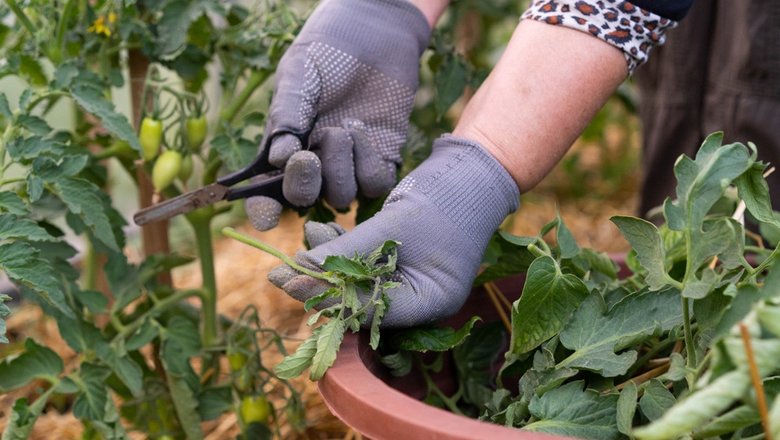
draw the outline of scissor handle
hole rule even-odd
[[[266,137],[263,147],[253,162],[248,166],[244,168],[217,179],[217,183],[230,187],[240,182],[261,174],[277,169],[268,162],[269,153],[271,142],[277,137],[284,134],[290,134],[297,137],[301,142],[302,146],[307,144],[305,142],[308,136],[309,132],[297,132],[285,129],[280,129],[274,131],[271,135]],[[246,185],[248,187],[253,185]]]
[[[282,192],[282,183],[284,175],[280,170],[277,170],[278,174],[269,177],[261,181],[240,186],[229,189],[224,199],[231,201],[255,196],[263,196],[270,197],[284,204],[287,204]]]

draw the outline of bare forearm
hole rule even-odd
[[[409,0],[409,2],[416,6],[423,14],[426,18],[432,29],[449,4],[451,0]]]
[[[626,62],[620,50],[583,32],[527,20],[520,23],[499,62],[467,106],[453,134],[480,142],[509,172],[522,192],[533,188],[556,164],[618,85],[625,79],[627,72]]]

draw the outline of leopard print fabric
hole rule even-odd
[[[535,0],[521,17],[555,25],[560,25],[586,32],[616,47],[622,51],[627,62],[629,74],[633,73],[637,67],[647,61],[650,50],[657,45],[663,44],[665,31],[676,26],[677,22],[660,16],[638,7],[627,1],[601,0],[577,1],[555,0]]]

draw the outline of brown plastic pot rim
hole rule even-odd
[[[421,439],[472,439],[571,440],[570,438],[513,429],[454,414],[414,399],[389,386],[371,372],[361,359],[359,338],[358,334],[347,334],[335,363],[318,383],[319,390],[331,412],[349,426],[369,438],[395,440],[400,438]]]

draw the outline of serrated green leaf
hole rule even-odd
[[[463,326],[457,330],[450,327],[435,327],[429,325],[400,330],[387,336],[392,345],[402,350],[425,352],[430,351],[439,352],[449,350],[463,343],[470,333],[474,325],[481,318],[474,316]]]
[[[78,81],[71,89],[71,94],[74,99],[85,111],[98,117],[101,121],[103,127],[117,137],[129,143],[133,149],[139,152],[141,148],[134,129],[126,117],[117,111],[112,103],[105,99],[100,89],[95,87],[84,84]]]
[[[12,390],[23,386],[35,379],[43,379],[52,383],[56,382],[64,367],[62,360],[55,352],[48,348],[38,344],[32,339],[28,338],[25,342],[25,351],[17,357],[5,360],[0,365],[0,392],[6,393]]]
[[[521,297],[512,306],[512,336],[510,344],[510,351],[517,355],[529,352],[560,331],[580,304],[588,295],[588,289],[580,279],[571,274],[563,274],[558,264],[552,257],[544,256],[536,259],[529,268]]]
[[[580,250],[573,235],[563,221],[559,213],[557,216],[558,226],[557,224],[556,239],[560,252],[560,257],[564,259],[572,258],[579,254]]]
[[[505,348],[506,338],[506,333],[501,323],[496,322],[473,329],[464,342],[453,349],[452,353],[465,401],[481,409],[491,398],[495,372],[493,368]]]
[[[484,262],[487,264],[474,281],[474,285],[481,285],[490,281],[503,278],[526,271],[535,258],[533,254],[527,250],[527,246],[537,241],[537,237],[520,237],[512,235],[503,231],[498,231],[491,239],[484,257]]]
[[[74,316],[65,300],[65,295],[61,289],[61,285],[48,261],[41,258],[38,250],[24,242],[18,241],[9,243],[0,244],[0,269],[4,271],[9,278],[15,282],[28,287],[33,291],[43,300],[54,307],[67,316]]]
[[[363,263],[362,259],[358,257],[349,258],[349,257],[334,255],[336,256],[327,256],[322,266],[324,270],[341,274],[353,280],[357,280],[372,279],[370,267]]]
[[[534,397],[529,404],[529,412],[539,420],[526,425],[523,429],[530,431],[575,437],[585,439],[602,440],[617,439],[621,435],[617,429],[616,414],[616,406],[618,397],[614,395],[601,396],[596,392],[589,390],[583,390],[584,381],[572,382],[550,391],[539,397]]]
[[[38,135],[45,135],[51,132],[51,128],[45,120],[36,116],[27,114],[20,114],[17,118],[16,123],[25,128],[32,133]]]
[[[216,151],[228,170],[233,171],[243,168],[246,164],[251,162],[256,155],[258,148],[257,144],[247,139],[241,138],[236,139],[224,134],[221,134],[214,137],[210,142],[211,147]]]
[[[31,174],[27,176],[27,188],[28,198],[30,203],[34,203],[38,201],[42,197],[44,189],[44,181],[37,176]]]
[[[35,400],[32,405],[28,406],[26,397],[16,400],[12,408],[11,415],[3,432],[2,436],[2,440],[26,440],[31,435],[33,427],[39,416],[42,412],[48,400],[44,395]]]
[[[406,351],[399,351],[399,352],[384,356],[380,356],[380,362],[390,370],[390,374],[396,377],[401,377],[407,375],[411,370],[413,363],[411,353]]]
[[[677,438],[703,425],[727,408],[744,395],[750,386],[750,379],[745,371],[733,371],[723,375],[707,386],[699,389],[668,410],[661,418],[646,426],[637,429],[633,432],[636,437],[643,440],[664,440],[672,438]]]
[[[384,294],[383,297],[376,301],[373,312],[370,329],[370,347],[374,350],[378,349],[380,338],[380,325],[387,308],[387,300]]]
[[[0,115],[9,120],[9,121],[13,118],[13,114],[9,104],[9,102],[5,94],[6,93],[0,93]]]
[[[32,172],[44,181],[49,182],[55,181],[63,177],[67,177],[74,176],[86,167],[89,159],[87,155],[81,154],[73,154],[63,156],[57,160],[47,157],[37,157],[33,162]]]
[[[105,312],[106,307],[108,304],[108,299],[102,292],[94,290],[85,290],[77,292],[76,299],[90,311],[90,313],[97,315]]]
[[[166,374],[166,380],[178,419],[187,439],[192,440],[199,440],[203,438],[203,432],[200,425],[201,420],[197,408],[198,404],[198,400],[185,379],[181,375],[173,373]]]
[[[216,419],[233,408],[232,390],[230,386],[220,386],[204,389],[198,396],[198,410],[201,420],[206,421]]]
[[[780,228],[780,222],[774,217],[769,194],[769,187],[763,175],[766,165],[759,163],[754,163],[752,167],[734,181],[738,190],[739,198],[744,201],[747,209],[759,222],[771,224]]]
[[[134,351],[144,346],[153,340],[158,336],[158,328],[148,320],[141,325],[141,326],[136,332],[129,336],[125,343],[126,350],[130,351]]]
[[[339,289],[335,288],[330,288],[323,291],[323,292],[308,299],[304,303],[304,311],[308,312],[309,311],[325,300],[329,298],[338,296],[340,293]]]
[[[437,117],[440,119],[462,94],[464,89],[468,84],[468,68],[460,56],[453,54],[448,54],[442,63],[435,72],[435,92],[434,107]]]
[[[760,417],[756,409],[746,405],[742,405],[719,416],[693,431],[693,437],[697,439],[714,438],[734,432],[760,422]]]
[[[770,409],[769,414],[769,420],[776,421],[780,420],[780,394],[775,399]],[[771,424],[771,434],[773,438],[780,438],[780,423],[775,422]]]
[[[346,330],[345,322],[339,319],[333,319],[319,327],[322,329],[319,333],[317,340],[317,346],[316,351],[312,359],[312,364],[310,370],[310,379],[316,381],[322,378],[325,373],[334,363]]]
[[[197,354],[201,349],[201,341],[199,332],[197,326],[191,321],[182,316],[174,316],[166,323],[166,337],[176,342],[181,348],[181,354],[186,357],[191,357]]]
[[[721,146],[723,134],[719,131],[707,137],[698,151],[694,160],[684,156],[678,159],[673,170],[678,182],[676,193],[678,199],[674,201],[667,200],[664,206],[664,212],[670,227],[675,230],[699,230],[706,214],[715,202],[720,198],[728,184],[749,169],[752,164],[752,159],[748,150],[744,145],[737,143]]]
[[[27,206],[18,194],[8,191],[0,191],[0,211],[4,211],[19,216],[23,216],[29,213]]]
[[[637,358],[637,352],[633,350],[622,351],[660,331],[668,331],[677,326],[682,325],[682,312],[679,302],[679,292],[675,289],[670,288],[656,292],[638,292],[625,297],[608,311],[599,293],[591,294],[574,315],[560,334],[560,340],[563,345],[574,352],[558,364],[558,367],[578,368],[596,372],[605,377],[614,377],[624,374]]]
[[[12,214],[0,214],[0,240],[21,239],[31,241],[58,241],[55,237],[51,236],[47,231],[31,219],[17,216]]]
[[[157,49],[160,57],[165,60],[171,60],[175,58],[184,50],[190,25],[206,12],[206,2],[198,0],[173,0],[166,3],[162,11],[162,16],[159,21],[158,26],[158,33],[159,37]]]
[[[318,327],[313,331],[312,335],[301,344],[294,353],[284,358],[283,361],[273,368],[275,372],[281,379],[288,380],[299,376],[308,368],[312,365],[313,358],[317,350],[317,341],[322,327]]]
[[[76,399],[73,406],[73,413],[75,417],[84,420],[102,420],[106,413],[106,406],[108,399],[108,394],[105,381],[110,374],[110,370],[104,367],[89,363],[83,363],[78,374],[80,382],[79,385],[81,392]]]
[[[67,177],[58,180],[52,185],[59,197],[67,206],[69,210],[80,217],[83,222],[87,225],[98,240],[112,250],[119,252],[119,247],[102,199],[100,189],[92,183],[80,178]]]
[[[646,281],[652,290],[657,290],[669,284],[671,280],[665,268],[665,256],[664,247],[658,229],[654,224],[642,219],[626,216],[613,216],[610,220],[618,227],[635,252],[640,264],[647,272]]]
[[[616,425],[619,432],[625,435],[629,436],[633,425],[633,420],[637,405],[638,390],[634,381],[629,381],[621,392],[617,402]]]
[[[55,157],[59,157],[64,154],[67,146],[51,138],[45,138],[37,135],[24,138],[16,138],[8,144],[7,149],[9,154],[14,161],[24,162],[37,158],[43,155],[49,155]]]
[[[639,405],[643,413],[649,420],[653,421],[658,419],[671,407],[675,404],[676,400],[674,396],[663,384],[660,380],[654,379],[645,384],[644,393],[639,401]]]

